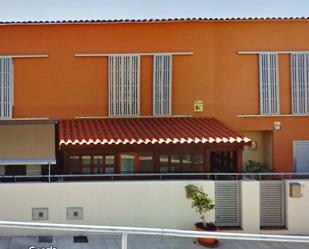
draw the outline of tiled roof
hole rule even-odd
[[[202,118],[184,117],[173,117],[171,118],[113,118],[91,119],[81,119],[59,120],[59,126],[60,146],[67,145],[94,145],[117,144],[143,144],[196,143],[248,143],[250,139],[243,137],[216,119],[207,117]]]
[[[88,20],[67,20],[45,21],[41,21],[43,20],[37,21],[0,21],[0,25],[32,25],[55,24],[91,24],[95,23],[99,24],[110,23],[149,23],[172,22],[203,22],[207,21],[211,22],[224,21],[259,21],[272,20],[276,21],[287,20],[309,20],[309,17],[239,17],[217,18],[203,18],[173,18],[151,19],[110,19]]]

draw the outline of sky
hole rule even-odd
[[[190,17],[281,17],[286,17],[309,16],[309,0],[0,0],[0,21],[26,21],[45,20],[49,21],[54,20],[78,20],[101,19],[136,19]]]

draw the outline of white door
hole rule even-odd
[[[294,141],[294,161],[297,173],[308,173],[309,171],[309,140],[305,141]]]

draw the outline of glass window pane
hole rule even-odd
[[[192,156],[192,171],[198,173],[204,172],[203,171],[203,155],[201,154],[197,154]]]
[[[105,163],[106,167],[108,165],[114,165],[115,163],[114,155],[108,155],[110,156],[105,156]]]
[[[93,156],[93,165],[103,165],[103,156]]]
[[[72,168],[72,166],[75,167],[79,167],[79,156],[69,156],[69,163]]]
[[[121,173],[123,174],[127,174],[134,173],[134,156],[132,155],[122,155],[120,156],[121,162]]]
[[[83,156],[81,157],[82,159],[82,165],[91,165],[91,156]]]
[[[160,155],[160,173],[168,173],[168,155]]]
[[[180,155],[178,154],[173,154],[172,156],[171,154],[172,173],[177,173],[181,172],[180,161]]]
[[[138,172],[141,173],[153,173],[154,171],[154,167],[153,156],[151,155],[141,155],[137,158],[139,158]]]
[[[82,173],[85,174],[90,174],[91,172],[91,168],[87,167],[83,167],[82,169]]]
[[[191,155],[189,154],[185,154],[183,155],[182,156],[182,164],[181,171],[184,172],[190,173],[192,171],[191,168],[191,163],[192,163],[191,159]]]
[[[80,173],[80,157],[78,156],[69,156],[69,162],[70,170],[71,174],[76,174]]]
[[[93,173],[96,174],[103,174],[104,173],[103,170],[105,168],[101,167],[94,167],[93,169]]]
[[[114,167],[106,167],[105,169],[105,173],[108,174],[114,174]]]

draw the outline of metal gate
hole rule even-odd
[[[286,222],[285,215],[286,215],[285,208],[285,181],[261,181],[260,184],[260,227],[278,226],[282,227],[286,225],[285,222]]]
[[[240,186],[238,181],[216,181],[215,186],[215,194],[216,216],[216,224],[220,226],[227,226],[236,227],[240,226]]]

